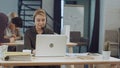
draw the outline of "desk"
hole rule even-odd
[[[76,42],[78,43],[72,42],[71,42],[67,43],[67,44],[69,51],[69,53],[73,53],[73,46],[83,46],[83,45],[87,46],[87,43],[85,42]]]
[[[15,42],[11,43],[0,43],[3,45],[7,45],[13,47],[17,48],[16,49],[16,51],[22,51],[24,46],[23,47],[24,43],[24,40],[16,40]]]
[[[18,40],[12,43],[0,43],[3,45],[13,46],[20,45],[24,45],[24,40]],[[76,45],[78,45],[76,44],[78,43],[71,42],[67,43],[67,46],[70,47],[72,46],[72,47]]]
[[[3,45],[14,46],[23,45],[24,45],[24,40],[18,40],[13,43],[0,43]],[[78,43],[70,42],[68,43],[67,44],[68,48],[70,53],[73,53],[73,46],[76,46],[77,44]],[[21,46],[21,47],[22,47],[23,46]]]
[[[18,40],[12,43],[0,43],[3,45],[13,46],[20,45],[24,45],[24,40]]]
[[[78,43],[70,42],[68,43],[67,44],[67,45],[69,53],[73,53],[73,46],[76,46],[77,44]]]
[[[72,57],[68,56],[64,57],[33,57],[31,61],[3,61],[1,60],[0,62],[1,66],[12,66],[10,67],[15,66],[38,66],[53,65],[80,65],[89,64],[87,65],[91,64],[89,65],[96,64],[111,64],[113,67],[110,68],[117,68],[117,65],[120,64],[120,59],[115,58],[111,57],[110,58],[109,60],[103,60],[101,55],[99,56],[90,56],[94,58],[95,59],[82,59],[76,56],[77,57]]]

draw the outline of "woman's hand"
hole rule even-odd
[[[35,54],[35,50],[32,50],[32,54],[36,55]]]
[[[10,38],[10,43],[11,43],[15,42],[15,38],[13,37]]]

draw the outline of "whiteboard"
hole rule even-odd
[[[70,31],[80,31],[81,32],[81,36],[85,35],[83,34],[84,26],[84,7],[82,6],[65,6],[64,9],[64,14],[63,21],[63,25],[70,25]]]

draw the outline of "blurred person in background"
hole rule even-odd
[[[0,43],[4,43],[13,42],[15,41],[15,38],[13,37],[8,38],[8,39],[3,37],[5,36],[5,31],[8,25],[8,18],[4,13],[0,12]]]

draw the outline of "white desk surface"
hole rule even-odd
[[[48,65],[71,65],[75,64],[73,65],[80,64],[120,64],[120,59],[115,58],[111,57],[110,58],[109,60],[103,60],[101,55],[99,56],[89,56],[95,58],[93,59],[85,59],[77,58],[81,56],[84,57],[84,55],[76,55],[78,56],[71,55],[73,56],[59,57],[32,57],[32,60],[30,61],[2,61],[1,59],[0,64],[3,66],[33,66]]]
[[[68,45],[66,46],[71,47],[72,45],[72,47],[77,45],[77,43],[71,42],[70,42],[66,44]]]
[[[12,43],[0,43],[3,45],[15,46],[18,45],[24,45],[24,40],[18,40]],[[66,46],[71,46],[69,47],[73,46],[76,46],[77,44],[78,43],[70,42],[66,44],[68,45]]]
[[[18,40],[12,43],[0,43],[3,45],[13,46],[20,45],[24,45],[24,40]]]

